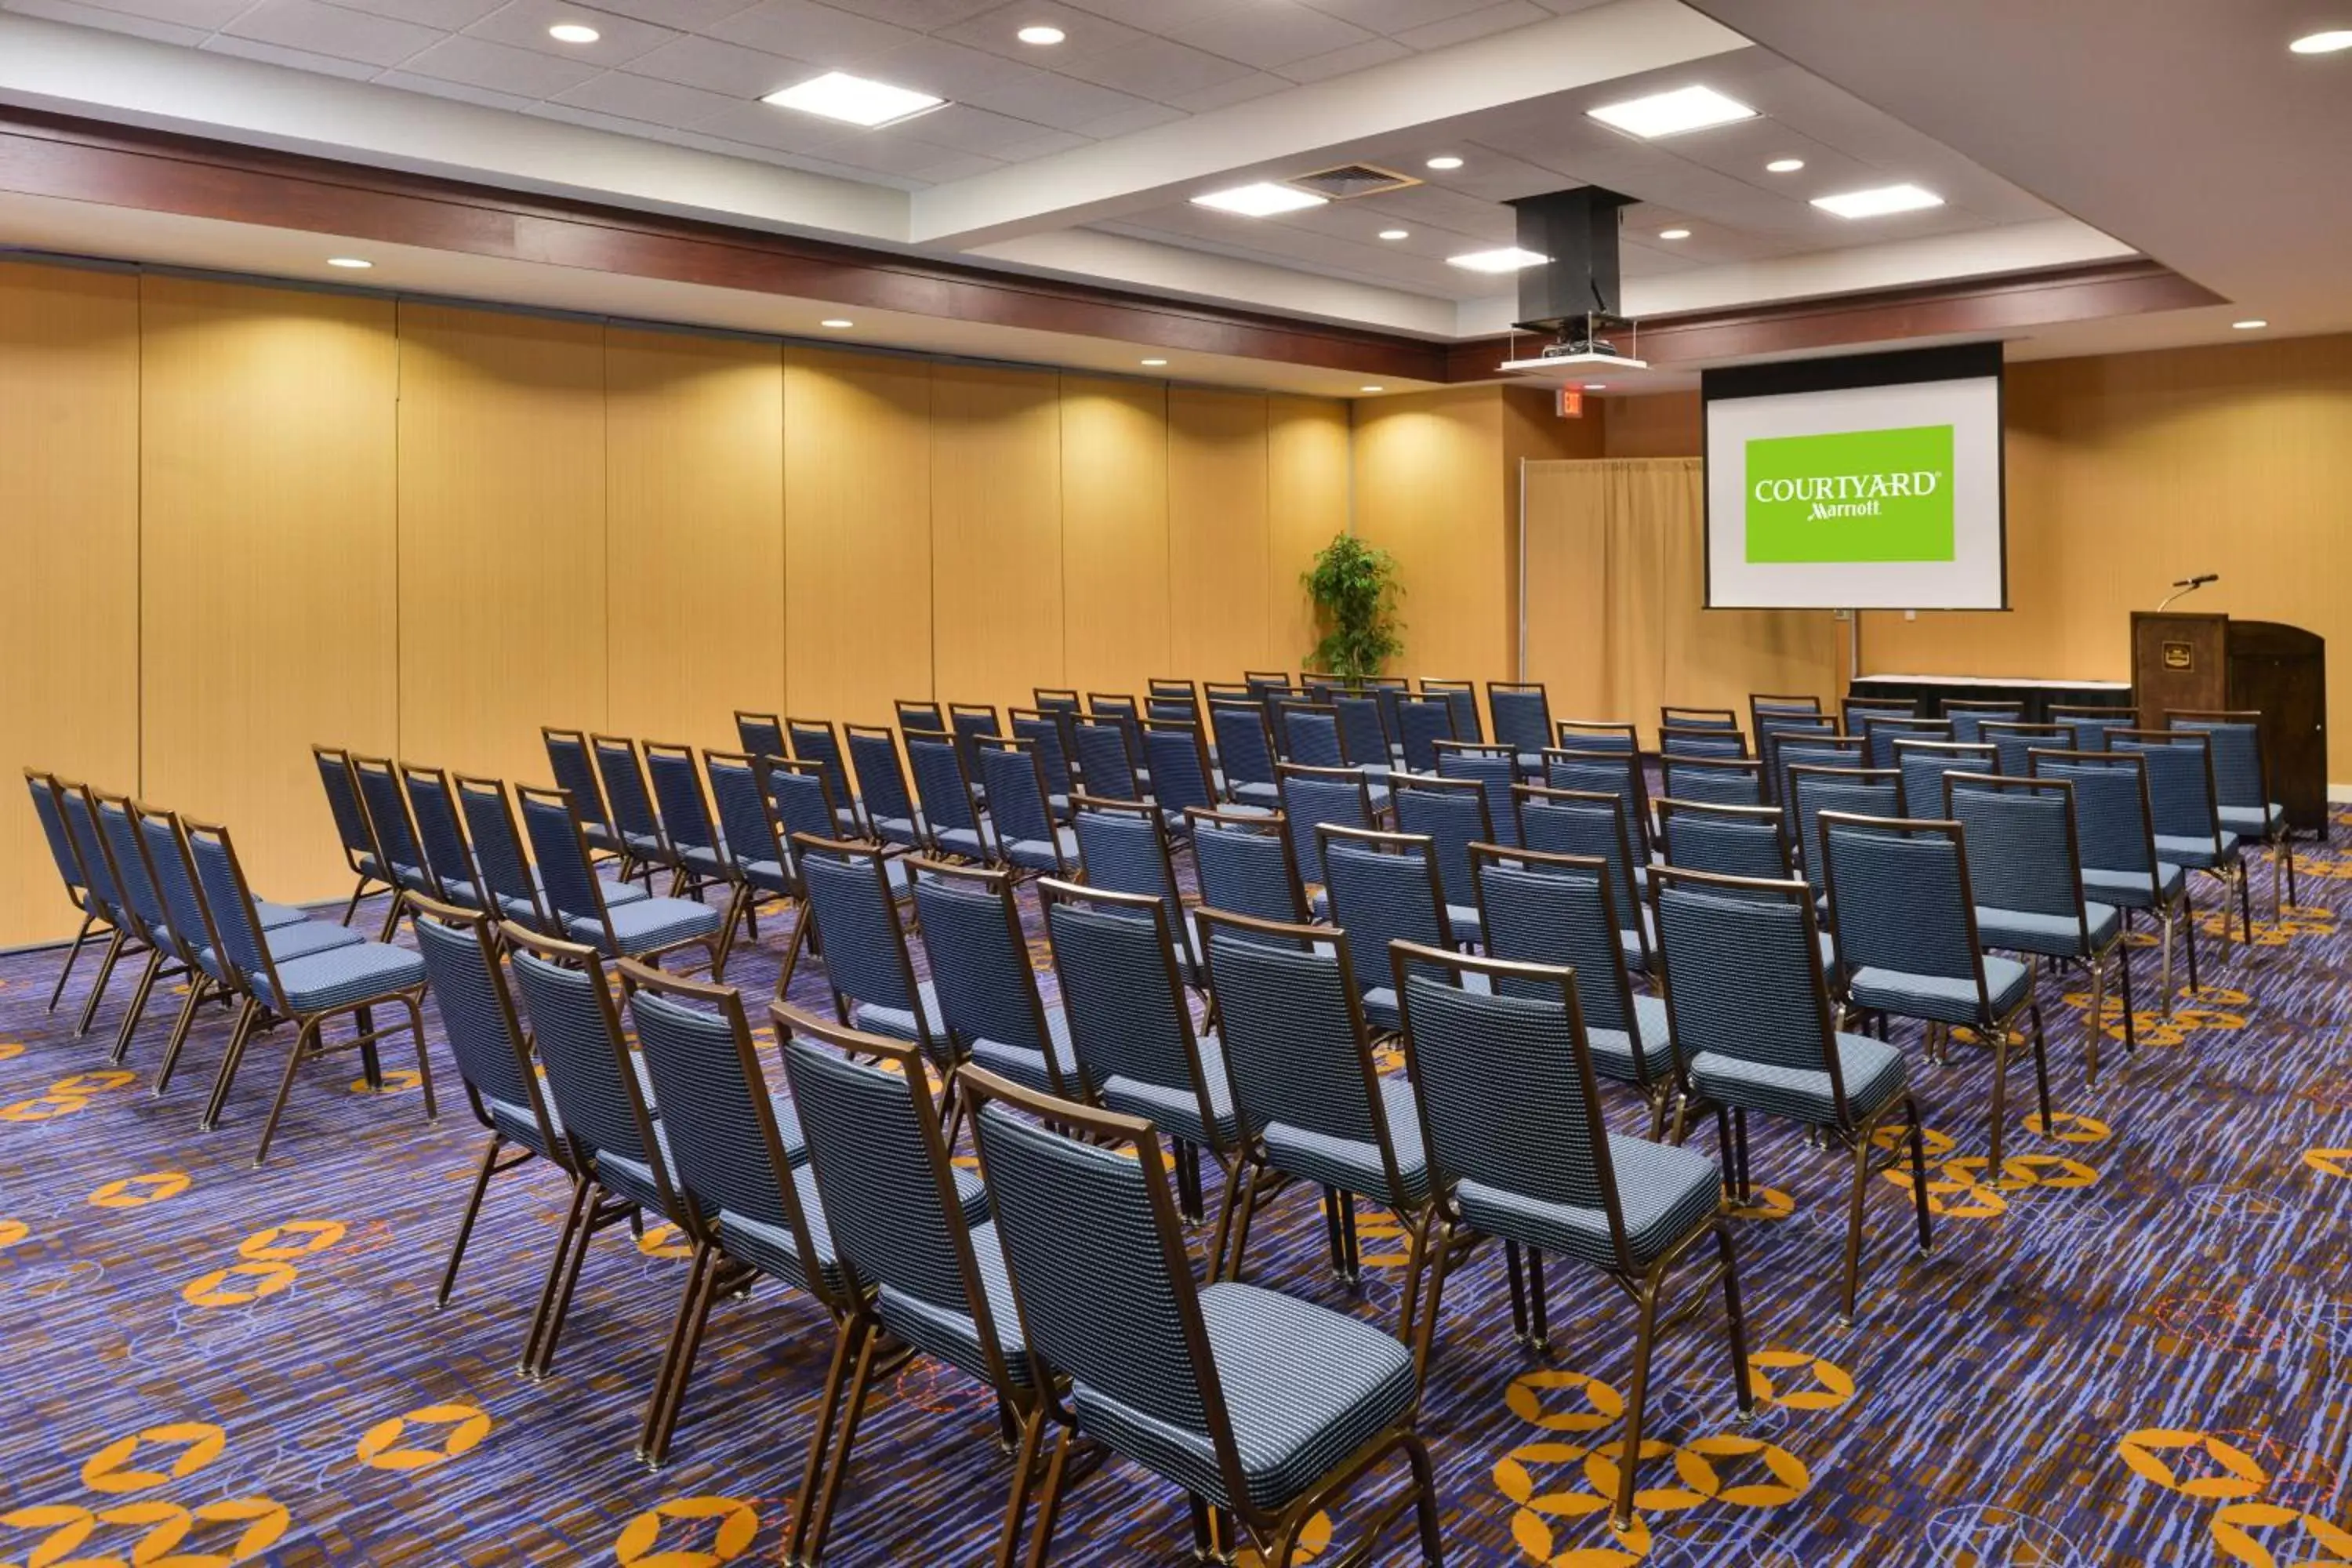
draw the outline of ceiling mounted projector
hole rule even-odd
[[[1544,265],[1523,269],[1518,276],[1518,330],[1549,335],[1553,342],[1535,358],[1507,360],[1497,368],[1505,372],[1580,375],[1594,369],[1637,370],[1648,368],[1638,356],[1638,324],[1620,313],[1619,226],[1621,210],[1634,198],[1590,186],[1514,200],[1519,248],[1550,258]]]

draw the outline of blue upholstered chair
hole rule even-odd
[[[582,731],[542,726],[542,742],[556,786],[571,793],[593,854],[618,858],[624,878],[635,868],[635,862],[627,856],[604,794],[588,735]]]
[[[2010,721],[1983,720],[1976,724],[1979,742],[1993,744],[1999,761],[1998,773],[2007,776],[2029,776],[2031,770],[2029,753],[2034,750],[2069,751],[2074,749],[2072,726]]]
[[[1334,769],[1359,765],[1349,757],[1342,740],[1336,709],[1328,703],[1287,699],[1276,709],[1276,735],[1284,762],[1306,767]],[[1373,783],[1379,799],[1379,784],[1368,773],[1368,783]]]
[[[2138,754],[2144,759],[2158,859],[2213,876],[2222,884],[2221,934],[2228,939],[2230,894],[2234,891],[2242,920],[2241,935],[2252,942],[2250,879],[2244,856],[2245,837],[2222,823],[2212,763],[2210,736],[2202,731],[2144,731],[2118,728],[2108,734],[2108,750]]]
[[[2168,1019],[2174,1006],[2174,940],[2176,926],[2185,932],[2190,992],[2199,988],[2194,908],[2184,867],[2160,859],[2156,848],[2144,754],[2136,752],[2080,752],[2034,749],[2028,756],[2032,777],[2063,780],[2073,785],[2084,898],[2121,909],[2126,932],[2135,911],[2147,911],[2161,927],[2161,1009]]]
[[[1096,798],[1134,802],[1145,799],[1148,793],[1139,764],[1138,752],[1131,737],[1137,733],[1132,719],[1096,714],[1072,720],[1071,731],[1082,793]]]
[[[821,826],[839,820],[827,797],[824,771],[818,764],[791,763],[775,755],[706,751],[701,757],[731,872],[732,895],[721,926],[730,936],[739,920],[749,922],[760,902],[775,901],[801,913],[780,968],[775,993],[779,997],[786,992],[807,939],[807,923],[799,884],[780,826],[778,775],[815,793],[812,816]]]
[[[706,950],[713,976],[722,976],[726,953],[721,912],[698,900],[650,896],[618,903],[605,893],[606,883],[594,874],[583,827],[566,791],[523,786],[515,792],[551,920],[567,942],[583,943],[607,957],[630,957],[657,963],[662,955],[695,945]]]
[[[1475,681],[1464,679],[1452,679],[1423,677],[1418,683],[1422,695],[1437,697],[1448,704],[1454,718],[1454,739],[1470,742],[1484,742],[1487,735],[1482,725]]]
[[[1147,717],[1154,721],[1190,723],[1198,728],[1202,722],[1198,684],[1190,679],[1154,677],[1148,679],[1146,691]]]
[[[1986,739],[1981,731],[1986,721],[2011,723],[2024,720],[2024,703],[2015,700],[1965,700],[1945,699],[1940,702],[1941,715],[1953,725],[1953,740],[1962,743],[1977,743]]]
[[[1795,829],[1795,842],[1806,879],[1813,887],[1825,920],[1829,918],[1826,906],[1827,884],[1820,826],[1822,813],[1834,811],[1879,817],[1900,817],[1900,775],[1895,770],[1819,766],[1800,763],[1788,769],[1789,793]]]
[[[124,953],[147,950],[148,941],[143,928],[114,875],[87,785],[50,777],[46,787],[83,878],[88,904],[107,932],[107,944],[98,972],[75,1026],[76,1037],[87,1034],[116,967]]]
[[[1452,706],[1442,695],[1401,696],[1396,701],[1396,731],[1402,765],[1410,772],[1433,775],[1437,769],[1436,743],[1457,739]]]
[[[1311,916],[1285,816],[1279,814],[1192,812],[1187,813],[1187,826],[1193,849],[1194,871],[1202,901],[1210,906],[1282,923],[1305,924]]]
[[[302,1062],[333,1049],[370,1047],[400,1026],[379,1031],[373,1026],[372,1008],[396,1005],[404,1010],[416,1049],[420,1084],[427,1121],[438,1120],[421,1011],[425,978],[423,963],[415,953],[380,942],[352,942],[281,961],[269,939],[226,828],[184,820],[184,837],[224,960],[242,977],[245,1003],[201,1125],[208,1131],[217,1125],[239,1063],[254,1037],[284,1023],[294,1024],[297,1034],[253,1161],[263,1164]],[[331,1047],[322,1037],[325,1024],[347,1015],[355,1017],[356,1035]],[[343,928],[314,924],[343,935]]]
[[[1885,698],[1859,698],[1849,696],[1841,700],[1840,711],[1845,734],[1867,737],[1867,722],[1881,718],[1909,720],[1919,717],[1917,701],[1914,700]]]
[[[1579,753],[1601,753],[1618,757],[1638,757],[1642,751],[1635,724],[1629,721],[1566,719],[1556,721],[1553,750]]]
[[[1003,737],[1005,732],[994,705],[950,701],[947,706],[949,724],[967,774],[982,804],[987,804],[986,783],[978,765],[977,745],[981,741]]]
[[[781,714],[737,710],[732,714],[741,753],[755,757],[768,757],[782,760],[792,757]]]
[[[1071,797],[1077,793],[1071,760],[1070,716],[1043,708],[1008,708],[1007,718],[1013,737],[1031,742],[1045,779],[1050,810],[1056,822],[1067,821]]]
[[[916,790],[929,837],[921,852],[935,857],[952,857],[982,863],[996,859],[995,837],[989,829],[956,740],[950,732],[911,731],[902,732],[908,771]]]
[[[929,847],[929,829],[908,785],[896,732],[890,729],[850,724],[843,730],[863,807],[863,813],[874,837],[883,845],[921,850]]]
[[[475,863],[489,899],[495,900],[500,919],[518,921],[546,935],[562,935],[539,877],[531,866],[505,784],[500,780],[459,774],[453,781],[459,808],[466,822]],[[600,878],[600,890],[609,906],[635,902],[649,896],[639,884]]]
[[[481,888],[485,879],[476,864],[449,774],[443,769],[404,763],[398,766],[399,780],[425,862],[448,903],[466,909],[485,910],[488,895]]]
[[[1921,1110],[1908,1086],[1906,1058],[1890,1044],[1838,1030],[1821,963],[1811,889],[1803,882],[1733,879],[1660,866],[1650,879],[1651,906],[1660,940],[1661,982],[1673,1035],[1688,1065],[1693,1108],[1715,1115],[1720,1159],[1734,1199],[1745,1205],[1752,1195],[1747,1112],[1788,1119],[1822,1134],[1851,1157],[1851,1187],[1840,1321],[1850,1324],[1855,1317],[1864,1200],[1875,1173],[1902,1163],[1902,1142],[1878,1151],[1874,1134],[1898,1109],[1906,1128],[1920,1253],[1932,1246]]]
[[[1438,1568],[1443,1552],[1434,1483],[1425,1447],[1412,1427],[1419,1390],[1412,1355],[1403,1345],[1349,1316],[1229,1280],[1197,1287],[1184,1247],[1158,1135],[1149,1121],[1059,1102],[978,1070],[971,1075],[979,1150],[1023,1331],[1042,1380],[1068,1377],[1069,1402],[1050,1407],[1058,1428],[1038,1501],[1032,1568],[1046,1563],[1076,1434],[1083,1433],[1187,1493],[1196,1552],[1219,1554],[1236,1544],[1217,1521],[1230,1514],[1271,1568],[1290,1568],[1305,1525],[1370,1467],[1401,1454],[1412,1468],[1412,1484],[1373,1523],[1416,1506],[1424,1568]],[[1019,1538],[1029,1489],[1018,1480],[1004,1540]]]
[[[1517,844],[1518,826],[1512,792],[1520,777],[1517,753],[1511,747],[1481,742],[1441,742],[1433,746],[1436,776],[1448,779],[1475,781],[1482,786],[1495,843]]]
[[[1827,718],[1818,696],[1803,695],[1751,693],[1748,701],[1751,726],[1759,739],[1760,752],[1762,739],[1773,727],[1783,722],[1802,725],[1822,721]]]
[[[1797,767],[1826,768],[1855,772],[1868,769],[1868,743],[1862,737],[1808,731],[1780,733],[1772,742],[1773,802],[1791,813],[1792,843],[1801,842],[1794,832],[1796,802],[1790,773]]]
[[[1355,945],[1368,953],[1385,952],[1391,942],[1400,941],[1434,947],[1451,947],[1463,940],[1457,933],[1475,919],[1475,904],[1458,910],[1446,905],[1433,845],[1428,837],[1323,825],[1318,831],[1332,924],[1349,932]],[[1375,1030],[1391,1034],[1400,1026],[1396,997],[1383,969],[1369,967],[1355,973],[1362,986],[1361,1011]]]
[[[1149,720],[1140,726],[1144,758],[1152,780],[1152,792],[1167,833],[1181,836],[1184,813],[1198,809],[1218,809],[1223,805],[1206,748],[1197,725],[1185,721]]]
[[[1719,734],[1741,739],[1744,743],[1738,714],[1736,710],[1667,704],[1660,708],[1659,725],[1662,735],[1669,731]]]
[[[1943,812],[1945,802],[1944,778],[1950,773],[1989,773],[2000,772],[1998,750],[1992,743],[1923,741],[1903,738],[1894,742],[1895,765],[1899,776],[1898,799],[1903,814],[1916,817],[1937,817]]]
[[[1987,953],[1979,933],[1964,828],[1958,822],[1823,812],[1819,822],[1841,986],[1851,1006],[1879,1018],[1883,1039],[1888,1019],[1903,1017],[1924,1025],[1931,1060],[1946,1057],[1954,1027],[1966,1027],[1993,1053],[1988,1181],[2002,1181],[2006,1118],[2006,1075],[2011,1034],[2020,1017],[2028,1017],[2042,1126],[2053,1128],[2043,1023],[2035,990],[2037,965]]]
[[[409,895],[420,895],[446,902],[452,899],[424,854],[397,769],[390,759],[354,755],[350,759],[371,831],[386,865],[394,889],[376,941],[388,942],[396,931]]]
[[[1406,775],[1394,779],[1392,800],[1398,831],[1429,839],[1454,942],[1472,946],[1483,941],[1476,882],[1470,858],[1471,846],[1499,843],[1489,812],[1487,792],[1480,781]]]
[[[347,751],[313,743],[314,764],[327,797],[341,848],[356,882],[342,918],[347,925],[372,888],[390,889],[390,881],[369,826]]]
[[[845,1026],[916,1042],[943,1074],[951,1074],[958,1060],[931,984],[917,979],[890,880],[891,863],[873,846],[793,833],[788,840],[806,897],[814,952],[822,956],[837,1020]]]
[[[1153,807],[1081,795],[1075,804],[1074,827],[1087,885],[1108,891],[1149,897],[1160,901],[1175,941],[1174,954],[1186,983],[1196,985],[1200,983],[1199,959],[1185,924],[1181,886],[1174,873],[1160,816]]]
[[[1835,720],[1817,712],[1779,712],[1767,709],[1757,716],[1756,753],[1764,765],[1768,803],[1783,805],[1781,749],[1806,747],[1810,742],[1838,739]],[[1816,757],[1810,760],[1827,763],[1833,759]]]
[[[1610,1132],[1579,1000],[1579,975],[1569,968],[1479,959],[1400,944],[1390,952],[1404,1018],[1402,1047],[1419,1110],[1433,1196],[1422,1248],[1433,1260],[1421,1362],[1423,1376],[1451,1261],[1481,1237],[1499,1238],[1510,1251],[1566,1258],[1599,1270],[1636,1303],[1630,1401],[1626,1406],[1612,1524],[1632,1530],[1651,1357],[1667,1278],[1711,1237],[1717,1261],[1686,1289],[1691,1307],[1719,1282],[1724,1291],[1730,1365],[1740,1418],[1755,1408],[1729,1220],[1720,1213],[1723,1176],[1716,1162],[1694,1151]],[[1547,1336],[1538,1286],[1534,1322],[1514,1325],[1539,1354]]]
[[[56,869],[68,899],[81,917],[78,931],[54,984],[46,1010],[54,1012],[76,963],[93,929],[106,922],[106,915],[89,889],[90,874],[83,868],[68,830],[57,795],[57,776],[28,766],[24,769],[28,792]]]
[[[1795,876],[1785,813],[1780,806],[1731,805],[1664,797],[1654,804],[1658,817],[1658,846],[1664,864],[1731,877],[1785,881]]]
[[[1665,753],[1661,760],[1664,794],[1676,798],[1725,805],[1755,806],[1765,804],[1766,789],[1764,765],[1759,760],[1675,751]]]
[[[1869,764],[1874,768],[1885,769],[1898,766],[1895,748],[1898,740],[1950,742],[1953,738],[1949,721],[1877,715],[1864,717],[1861,732],[1868,743]]]
[[[1212,736],[1228,795],[1236,803],[1266,809],[1279,808],[1280,801],[1275,751],[1265,713],[1256,703],[1213,700],[1208,705]]]
[[[815,764],[821,771],[838,816],[832,834],[835,837],[863,837],[871,835],[871,827],[851,774],[840,733],[830,720],[786,718],[785,733],[791,746],[790,757],[796,762]]]
[[[954,1059],[981,1062],[1023,1083],[1063,1098],[1080,1097],[1063,1008],[1045,1001],[1037,982],[1009,869],[959,867],[918,858],[908,863],[919,933],[928,960],[929,984]]]
[[[899,699],[894,702],[895,723],[902,731],[909,730],[936,733],[950,733],[943,705],[935,700]]]
[[[1335,691],[1329,701],[1338,721],[1344,759],[1350,765],[1366,767],[1374,783],[1384,783],[1396,759],[1381,697],[1371,691]]]
[[[2271,797],[2266,751],[2261,728],[2263,716],[2259,710],[2167,710],[2164,717],[2168,731],[2204,734],[2208,739],[2220,826],[2248,843],[2266,843],[2273,858],[2274,908],[2283,919],[2285,905],[2296,900],[2295,870],[2285,807]]]
[[[1076,715],[1082,711],[1080,694],[1076,689],[1055,689],[1039,687],[1033,689],[1033,700],[1037,708],[1044,710]]]
[[[1653,967],[1654,938],[1648,928],[1643,896],[1648,868],[1641,855],[1622,795],[1608,790],[1579,790],[1520,784],[1514,793],[1519,825],[1519,843],[1530,851],[1593,858],[1602,862],[1611,883],[1611,906],[1621,924],[1619,940],[1626,965],[1637,973],[1648,973]]]
[[[1735,726],[1662,725],[1658,731],[1658,750],[1662,756],[1734,760],[1746,760],[1750,755],[1745,735]]]
[[[1540,777],[1542,752],[1552,746],[1554,736],[1546,689],[1541,682],[1489,681],[1486,684],[1493,742],[1512,750],[1523,776]]]
[[[650,892],[656,868],[676,874],[682,870],[684,862],[670,840],[649,788],[637,742],[633,738],[603,734],[590,735],[591,755],[622,847],[624,880],[637,868],[645,873]]]
[[[975,740],[972,749],[980,768],[979,779],[990,805],[990,860],[1025,873],[1066,876],[1078,857],[1079,844],[1072,831],[1056,821],[1045,769],[1035,742],[991,738]]]
[[[131,1043],[158,978],[181,976],[192,985],[196,970],[179,947],[171,930],[168,905],[146,859],[129,797],[105,795],[83,787],[84,806],[94,818],[110,877],[148,953],[130,1003],[124,1011],[109,1059],[117,1066],[126,1059]]]
[[[2116,731],[2133,730],[2137,722],[2136,710],[2128,707],[2105,704],[2051,704],[2046,710],[2049,721],[2066,726],[2072,732],[2074,749],[2093,752],[2109,750],[2109,740]]]
[[[1318,833],[1324,825],[1370,830],[1378,822],[1368,784],[1360,772],[1349,769],[1315,769],[1285,763],[1277,767],[1281,810],[1290,834],[1297,868],[1304,883],[1311,889],[1319,888],[1326,882]],[[1325,900],[1318,895],[1310,898],[1310,909],[1320,915]]]
[[[1630,745],[1623,751],[1582,747],[1556,749],[1545,753],[1544,786],[1558,790],[1608,793],[1617,796],[1636,880],[1645,880],[1646,868],[1654,856],[1651,840],[1654,821],[1646,776],[1639,755],[1630,746],[1631,726],[1624,726]],[[1518,811],[1515,796],[1514,816]]]
[[[712,886],[728,889],[730,909],[723,939],[731,942],[737,915],[749,915],[749,906],[740,897],[743,883],[726,838],[713,815],[695,749],[685,744],[644,742],[642,754],[664,830],[679,862],[670,894],[698,899]]]

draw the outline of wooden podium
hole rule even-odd
[[[2141,727],[2162,728],[2167,710],[2259,710],[2263,715],[2263,738],[2272,795],[2284,806],[2291,828],[2326,836],[2327,829],[2325,639],[2305,630],[2275,623],[2233,620],[2222,614],[2135,612],[2132,618],[2134,690]]]

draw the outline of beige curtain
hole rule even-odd
[[[1749,693],[1833,695],[1838,627],[1827,611],[1706,611],[1703,462],[1685,458],[1530,462],[1525,468],[1526,679],[1546,683],[1554,717],[1633,721],[1651,745],[1662,705],[1730,708],[1746,719]]]

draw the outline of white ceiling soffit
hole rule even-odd
[[[918,243],[965,247],[1155,207],[1208,178],[1234,185],[1312,166],[1320,150],[1745,48],[1748,41],[1674,0],[1615,0],[1614,4],[1320,81],[1191,118],[931,187],[913,196],[909,238]]]
[[[1722,22],[2232,300],[2281,332],[2308,333],[2352,328],[2352,291],[2344,287],[2345,257],[2352,255],[2352,202],[2345,199],[2345,150],[2352,145],[2352,56],[2295,56],[2286,47],[2294,37],[2343,22],[2345,7],[2290,0],[2074,0],[2042,5],[1888,5],[1879,0],[1692,0]]]

